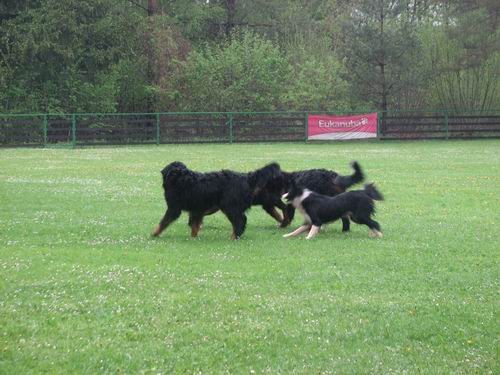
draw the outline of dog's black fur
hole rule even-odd
[[[289,191],[293,184],[297,185],[323,195],[332,196],[345,192],[350,187],[364,180],[364,175],[358,162],[354,161],[352,164],[354,171],[350,176],[343,176],[333,171],[325,169],[312,169],[294,172],[284,172],[270,180],[266,186],[254,197],[253,205],[260,205],[274,218],[281,223],[280,227],[285,227],[289,225],[294,218],[295,208],[282,202],[281,198],[283,194]],[[349,231],[349,220],[343,218],[343,231]],[[277,211],[277,206],[282,212],[282,218]]]
[[[377,237],[382,237],[379,223],[372,219],[375,209],[374,200],[383,200],[382,194],[377,190],[373,184],[366,184],[363,190],[350,191],[331,197],[313,192],[296,184],[292,184],[290,191],[284,195],[285,199],[302,212],[305,220],[303,226],[286,236],[293,236],[310,229],[308,239],[313,237],[322,225],[342,218],[350,219],[356,223],[367,225],[370,229],[370,234]]]
[[[240,173],[228,170],[204,173],[191,171],[184,163],[177,161],[169,164],[162,170],[164,194],[168,209],[152,236],[158,236],[174,221],[180,216],[182,211],[189,211],[189,225],[191,229],[191,234],[194,238],[199,232],[204,216],[221,210],[231,222],[233,229],[232,239],[238,239],[245,230],[247,219],[245,212],[251,205],[254,198],[264,186],[277,176],[281,175],[280,166],[276,163],[272,163],[255,171],[247,173]]]

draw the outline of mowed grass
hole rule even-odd
[[[475,141],[379,142],[310,144],[176,145],[137,147],[66,149],[0,149],[0,373],[217,373],[499,373],[498,354],[499,323],[500,163],[500,140]],[[248,227],[241,241],[230,241],[231,224],[220,213],[207,217],[199,239],[190,239],[186,213],[157,240],[149,236],[165,211],[159,170],[176,159],[201,172],[226,168],[245,172],[277,160],[285,171],[323,166],[350,175],[349,161],[358,160],[370,181],[375,181],[387,200],[378,204],[377,218],[385,234],[382,239],[369,239],[367,227],[354,225],[350,234],[342,234],[340,222],[329,225],[313,240],[281,238],[302,222],[297,217],[291,228],[282,229],[257,206],[248,211]]]

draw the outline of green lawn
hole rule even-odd
[[[310,144],[176,145],[137,147],[66,149],[0,149],[0,374],[53,373],[289,373],[499,373],[498,346],[499,335],[500,140],[475,141],[381,142]],[[291,228],[281,229],[258,206],[249,211],[247,230],[240,241],[230,241],[231,225],[220,212],[207,218],[199,239],[191,239],[185,213],[156,240],[149,236],[165,211],[159,171],[169,162],[179,159],[195,170],[205,171],[227,168],[246,172],[276,159],[286,171],[322,166],[349,175],[349,161],[358,159],[369,181],[375,181],[387,200],[379,203],[377,217],[385,236],[381,239],[369,239],[367,227],[353,224],[351,234],[341,234],[341,223],[332,224],[309,242],[303,237],[283,240],[282,235],[301,224],[297,217]]]

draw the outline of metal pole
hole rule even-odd
[[[446,137],[445,137],[448,141],[449,137],[449,126],[448,111],[444,111],[444,115],[445,127]]]
[[[45,148],[47,145],[47,133],[48,121],[47,114],[44,114],[43,117],[43,144]]]
[[[381,112],[379,111],[377,111],[377,139],[380,139],[381,130],[380,128],[380,124]]]
[[[76,114],[73,113],[72,116],[71,135],[72,133],[72,147],[75,148],[76,146]]]
[[[229,143],[233,143],[233,114],[231,113],[229,113]]]
[[[159,113],[156,113],[156,144],[159,145],[160,143],[160,117]]]
[[[308,112],[305,112],[304,115],[304,142],[307,142],[308,138]]]

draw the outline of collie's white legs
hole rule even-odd
[[[318,226],[312,225],[312,226],[308,235],[306,238],[307,239],[312,239],[319,231],[320,227]]]
[[[383,236],[382,232],[378,231],[374,229],[373,229],[369,231],[369,237],[374,238],[379,238],[383,237]]]
[[[311,225],[305,224],[303,225],[294,231],[290,233],[283,235],[284,238],[296,236],[310,229],[311,227]]]

